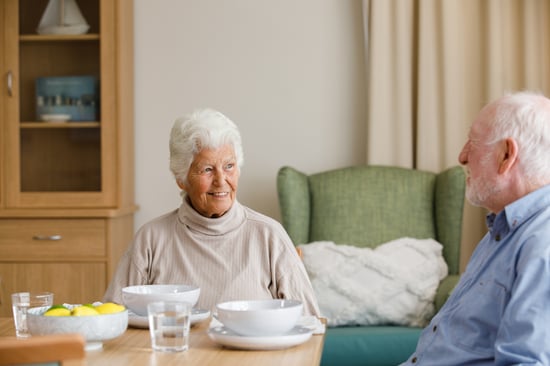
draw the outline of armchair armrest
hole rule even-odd
[[[449,275],[441,281],[437,290],[434,302],[435,304],[435,312],[439,311],[446,301],[450,295],[460,278],[460,275]]]

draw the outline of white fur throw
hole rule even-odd
[[[442,256],[442,245],[431,239],[422,239],[402,238],[381,245],[374,249],[335,244],[331,242],[316,242],[299,246],[303,252],[303,260],[311,280],[323,316],[327,317],[329,326],[352,325],[374,325],[389,324],[425,327],[434,312],[433,302],[439,282],[448,274],[448,268]]]

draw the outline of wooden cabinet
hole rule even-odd
[[[49,0],[0,0],[0,69],[3,83],[0,106],[0,316],[11,315],[10,294],[15,291],[46,290],[54,292],[56,302],[90,302],[100,300],[121,255],[133,236],[134,193],[133,130],[133,4],[131,0],[77,0],[78,7],[90,27],[86,34],[37,34],[37,28]],[[42,107],[43,97],[38,94],[38,80],[42,78],[61,78],[90,77],[95,80],[97,104],[93,104],[96,112],[90,120],[57,118],[48,121]],[[82,106],[82,101],[56,95],[65,104]]]

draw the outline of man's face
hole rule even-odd
[[[468,137],[468,139],[459,155],[459,162],[465,166],[467,175],[466,182],[466,197],[471,204],[488,208],[492,206],[492,201],[495,196],[501,189],[498,178],[498,164],[496,152],[496,148],[497,144],[488,144],[488,140],[489,132],[485,122],[487,118],[491,118],[490,110],[486,112],[482,110],[472,125]]]

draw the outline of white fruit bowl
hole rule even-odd
[[[126,310],[117,313],[86,316],[46,316],[42,315],[49,309],[49,305],[44,307],[32,308],[28,310],[27,321],[31,335],[40,335],[70,333],[79,333],[86,339],[86,351],[102,348],[103,342],[109,340],[116,338],[123,334],[126,330],[128,325],[128,311]],[[72,305],[64,304],[67,308],[71,309],[78,305]]]
[[[221,303],[216,305],[217,319],[226,327],[243,336],[272,336],[281,335],[288,332],[296,325],[302,314],[303,306],[301,302],[295,300],[273,299],[271,300],[233,301]]]
[[[152,285],[139,285],[126,287],[122,289],[122,297],[124,305],[135,314],[139,316],[147,316],[147,305],[152,302],[163,301],[172,301],[185,302],[190,303],[193,307],[197,303],[200,293],[200,287],[189,285],[165,284],[154,284]]]

